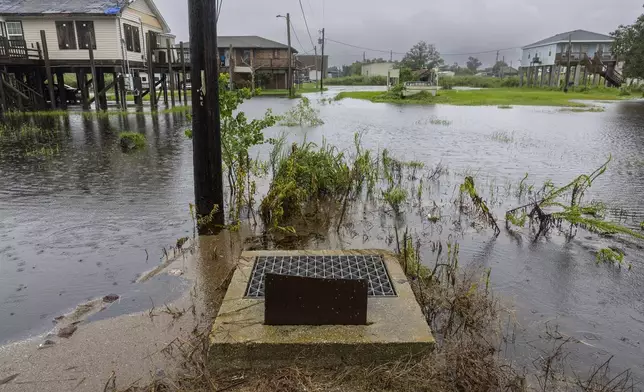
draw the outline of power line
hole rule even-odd
[[[346,43],[327,38],[326,39],[326,40],[332,42],[351,47],[365,50],[370,51],[388,53],[390,53],[390,50],[373,49],[359,46]],[[406,53],[392,52],[395,54],[400,54],[404,55]]]
[[[397,52],[391,52],[390,50],[378,49],[369,48],[351,44],[327,38],[325,39],[328,41],[355,48],[369,51],[387,53],[391,53],[400,55],[404,55],[407,53]],[[496,49],[485,51],[474,52],[462,53],[440,53],[441,56],[459,56],[468,55],[481,54],[494,53],[498,51],[503,51],[521,48],[519,47],[509,47],[511,48]]]
[[[294,34],[297,41],[302,50],[305,51],[305,48],[301,43],[292,22],[291,21],[291,26],[290,26],[293,33]]]
[[[308,25],[308,24],[303,6],[301,0],[299,0],[299,4],[301,9],[302,14],[305,24],[310,41],[312,46],[315,47],[315,45],[313,42]]]

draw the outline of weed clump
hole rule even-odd
[[[125,151],[133,150],[144,149],[146,145],[146,140],[145,135],[139,133],[133,132],[121,132],[119,135],[119,141],[121,148]]]
[[[280,124],[284,126],[308,126],[312,127],[324,124],[324,123],[319,116],[319,110],[312,107],[309,98],[303,97],[298,104],[298,105],[290,110],[284,115]]]
[[[324,200],[335,201],[340,201],[343,194],[349,183],[350,169],[344,159],[344,154],[333,147],[324,144],[319,148],[313,143],[305,143],[300,145],[296,144],[292,145],[290,154],[282,159],[277,165],[273,180],[268,193],[261,203],[261,215],[265,222],[274,227],[280,227],[283,220],[288,220],[295,216],[303,216],[306,209],[305,204]]]

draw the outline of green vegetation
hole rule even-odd
[[[520,82],[518,77],[510,77],[500,78],[484,76],[477,76],[471,75],[468,76],[440,77],[438,83],[441,87],[448,89],[456,86],[461,87],[488,88],[519,87]]]
[[[311,93],[320,92],[320,88],[314,83],[304,83],[294,88],[294,92],[297,98],[302,94],[307,93]],[[263,96],[288,96],[288,89],[262,89],[258,95]],[[324,91],[328,90],[325,86]],[[326,85],[326,78],[325,83]]]
[[[511,109],[514,108],[510,105],[499,105],[498,108],[501,109]]]
[[[341,92],[336,96],[336,100],[347,98],[362,99],[369,100],[376,103],[380,102],[402,104],[431,104],[466,105],[472,106],[499,105],[559,106],[578,107],[587,107],[586,103],[574,102],[570,100],[620,100],[617,89],[603,89],[591,90],[583,93],[575,92],[564,93],[559,91],[531,88],[496,88],[494,89],[470,90],[440,90],[435,97],[424,92],[410,97],[404,98],[399,95],[390,92],[374,91],[350,92]]]
[[[556,187],[548,180],[538,193],[535,201],[508,211],[505,217],[513,217],[519,210],[531,217],[531,224],[539,225],[536,238],[547,233],[553,229],[557,229],[571,239],[575,236],[577,227],[604,235],[622,234],[639,239],[644,239],[644,235],[634,230],[609,221],[604,220],[606,206],[601,202],[583,203],[583,196],[587,190],[599,176],[605,173],[611,158],[609,158],[603,165],[589,175],[584,174],[579,176],[569,183],[561,187]],[[511,218],[507,221],[519,227],[525,226],[525,220]],[[564,226],[565,222],[569,226]]]
[[[185,133],[185,135],[188,139],[192,139],[193,137],[193,131],[191,129],[185,130],[184,135]]]
[[[500,230],[495,219],[485,201],[481,198],[476,190],[473,177],[467,176],[464,180],[463,184],[460,185],[460,202],[461,210],[466,210],[467,205],[464,200],[463,195],[468,196],[472,203],[473,211],[476,211],[483,220],[495,230],[495,235],[499,236]]]
[[[597,253],[596,257],[597,263],[607,263],[616,264],[619,266],[625,265],[629,270],[632,268],[632,264],[624,262],[624,252],[618,249],[606,248],[601,248]]]
[[[278,164],[268,193],[261,204],[261,214],[268,227],[278,228],[291,218],[295,216],[303,216],[306,212],[306,205],[311,202],[316,203],[323,200],[340,201],[350,183],[350,169],[344,158],[344,154],[333,147],[324,144],[319,148],[313,143],[304,143],[300,145],[293,144],[288,156],[283,156]]]
[[[493,133],[490,137],[493,140],[498,141],[504,143],[510,143],[514,142],[514,135],[512,134],[508,134],[507,132],[503,131],[498,131]]]
[[[387,86],[387,81],[386,77],[378,76],[370,77],[358,75],[351,76],[325,79],[325,85],[334,85],[351,86],[355,85],[370,86]]]
[[[620,58],[625,60],[623,71],[623,76],[631,78],[644,78],[644,40],[641,38],[644,37],[644,13],[638,17],[638,19],[631,25],[621,25],[611,34],[615,39],[612,45],[612,52]]]
[[[448,126],[452,124],[452,122],[448,120],[444,120],[436,118],[432,118],[430,121],[431,124],[436,125],[441,125]]]
[[[603,112],[606,110],[602,107],[592,107],[588,108],[564,108],[559,110],[562,112],[572,112],[576,113],[593,112]]]
[[[119,142],[123,150],[129,150],[144,149],[146,145],[146,139],[144,134],[133,132],[120,132],[119,135]]]
[[[402,188],[396,186],[382,192],[384,200],[389,204],[395,213],[399,214],[401,210],[400,209],[401,205],[407,200],[408,195],[406,190]]]
[[[319,116],[319,110],[312,107],[309,98],[303,97],[299,102],[297,106],[288,111],[281,119],[280,125],[292,127],[293,126],[307,126],[311,127],[324,124],[324,123]]]
[[[10,145],[26,157],[42,157],[46,158],[54,156],[59,153],[59,145],[62,134],[53,128],[43,128],[27,122],[18,123],[4,123],[0,124],[0,143]]]

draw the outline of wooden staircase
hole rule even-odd
[[[620,87],[624,82],[624,77],[618,72],[613,69],[608,67],[609,66],[604,65],[600,71],[599,74],[605,78],[609,85],[609,87]]]
[[[620,87],[625,81],[625,79],[621,73],[617,72],[614,68],[615,65],[610,66],[604,63],[598,55],[593,58],[586,58],[583,63],[587,68],[591,72],[599,75],[605,78],[610,88],[611,87]]]
[[[0,88],[3,88],[5,93],[5,102],[8,110],[36,110],[46,108],[46,103],[45,99],[41,94],[25,83],[16,79],[15,75],[8,73],[4,71],[0,71]]]

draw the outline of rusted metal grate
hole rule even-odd
[[[253,298],[260,298],[265,296],[265,274],[270,273],[303,277],[335,279],[366,279],[368,286],[368,295],[374,297],[396,296],[396,293],[381,255],[356,255],[324,256],[310,256],[298,255],[296,256],[257,256],[255,262],[246,292],[246,297]]]

